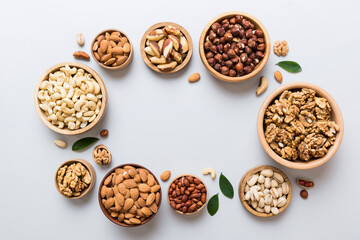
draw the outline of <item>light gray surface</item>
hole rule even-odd
[[[57,1],[52,4],[47,1],[5,1],[0,9],[1,49],[0,67],[1,95],[1,165],[0,184],[1,188],[0,239],[7,239],[76,239],[227,239],[232,238],[245,239],[254,238],[277,239],[281,238],[298,239],[357,239],[356,228],[360,221],[358,182],[360,165],[358,153],[359,129],[358,68],[360,47],[359,20],[359,1],[266,1],[183,1]],[[100,141],[109,147],[114,158],[110,167],[99,167],[91,160],[91,150],[81,153],[73,153],[70,148],[60,150],[51,142],[55,139],[66,139],[70,146],[78,137],[63,137],[50,131],[39,119],[34,109],[33,92],[36,83],[46,69],[59,62],[73,61],[72,53],[83,48],[77,46],[75,39],[78,32],[85,34],[86,43],[83,49],[88,53],[92,38],[103,29],[113,27],[125,31],[133,42],[135,53],[133,61],[127,69],[114,72],[104,70],[91,59],[87,64],[100,74],[108,90],[108,110],[99,127],[79,137],[95,136],[104,126],[110,130],[109,138]],[[287,59],[298,61],[304,70],[298,74],[283,73],[285,82],[308,81],[321,86],[333,96],[341,108],[345,122],[345,135],[339,151],[327,164],[312,170],[300,171],[281,167],[268,157],[259,142],[256,129],[257,112],[265,97],[280,85],[272,77],[278,61]],[[220,210],[211,218],[206,211],[190,217],[184,217],[172,212],[164,196],[159,213],[151,222],[139,228],[127,229],[116,226],[104,217],[98,205],[97,194],[99,183],[110,168],[128,162],[142,164],[159,176],[163,170],[172,169],[172,177],[189,172],[200,176],[203,168],[212,167],[226,175],[236,189],[234,199],[230,200],[220,194]],[[216,15],[230,10],[241,10],[257,17],[267,27],[272,41],[285,38],[289,43],[290,50],[287,58],[279,58],[272,53],[264,71],[253,79],[239,84],[224,83],[211,77],[201,62],[198,52],[198,40],[205,25]],[[293,182],[293,198],[287,210],[277,217],[266,219],[257,218],[249,214],[240,203],[237,193],[238,181],[248,169],[261,164],[268,164],[281,168]],[[153,72],[144,64],[139,51],[141,37],[147,28],[160,21],[173,21],[185,27],[191,35],[194,46],[194,53],[188,66],[179,73],[165,76]],[[56,168],[63,162],[72,158],[84,158],[94,165],[97,175],[96,187],[86,198],[74,201],[66,199],[57,192],[53,181]],[[308,200],[301,199],[294,179],[301,176],[315,180],[316,187],[310,191]],[[270,81],[268,90],[260,97],[254,96],[260,75],[266,75]],[[208,186],[210,195],[219,192],[218,183],[207,176],[202,178]],[[194,72],[201,72],[201,81],[190,85],[186,78]],[[165,194],[167,182],[160,185]]]

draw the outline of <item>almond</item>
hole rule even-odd
[[[116,195],[115,193],[115,198],[117,202],[120,206],[124,206],[125,199],[123,195],[119,193],[117,193]]]
[[[148,176],[147,172],[143,169],[138,169],[138,171],[140,175],[142,181],[145,182],[147,181],[148,177]]]
[[[158,205],[157,207],[156,203],[154,203],[149,207],[150,209],[153,213],[157,213],[158,209]]]
[[[118,65],[122,65],[128,58],[128,56],[117,56],[117,58],[116,62]]]
[[[136,174],[134,177],[134,181],[137,183],[141,183],[141,178],[139,174]]]
[[[118,185],[118,189],[121,194],[125,195],[126,193],[126,187],[124,183],[122,183]]]
[[[130,189],[130,196],[135,202],[139,197],[139,190],[136,188],[132,188],[134,189]]]
[[[156,193],[156,197],[155,201],[157,205],[161,202],[160,201],[161,197],[160,192],[158,192]]]
[[[155,179],[153,175],[151,174],[148,175],[148,179],[147,183],[150,187],[154,185],[155,185],[156,181],[155,183]]]
[[[155,195],[156,194],[153,193],[149,194],[149,195],[146,201],[146,205],[149,206],[153,204],[155,200]]]
[[[146,207],[143,207],[141,210],[141,211],[144,215],[148,217],[152,215],[152,210],[151,212],[150,208]]]
[[[112,179],[112,175],[110,175],[105,179],[104,184],[105,185],[107,186],[111,183]]]
[[[129,169],[129,171],[128,172],[131,177],[134,177],[137,173],[138,172],[134,169]]]
[[[115,198],[110,198],[106,200],[104,204],[105,208],[108,209],[114,205],[115,203]]]
[[[200,78],[200,74],[198,73],[194,73],[190,75],[188,79],[188,82],[197,82]]]
[[[126,198],[124,205],[123,210],[126,211],[131,209],[133,205],[134,202],[133,199],[129,198],[127,200]]]
[[[169,179],[171,174],[171,172],[172,171],[169,170],[165,171],[161,174],[160,179],[163,181],[165,181]]]
[[[104,63],[106,66],[113,65],[111,64],[115,63],[116,59],[115,58],[111,58]]]
[[[111,40],[115,42],[120,42],[121,40],[122,39],[118,36],[111,34],[109,38]]]
[[[131,47],[129,43],[125,43],[123,46],[123,49],[125,53],[129,53],[131,51]]]
[[[119,222],[123,222],[125,217],[125,215],[126,214],[123,213],[119,214],[118,219]]]
[[[275,71],[274,76],[277,82],[278,81],[280,83],[282,83],[283,78],[281,72],[279,71]]]
[[[113,192],[112,188],[107,188],[106,190],[106,194],[105,194],[107,199],[112,198],[114,196],[114,192]]]
[[[124,180],[124,182],[123,182],[127,189],[135,188],[136,186],[136,181],[135,183],[134,179],[126,179],[128,180]]]
[[[107,188],[104,184],[101,189],[101,197],[104,198],[105,198],[106,194],[106,192]]]
[[[146,206],[146,202],[143,198],[139,198],[137,201],[138,203],[141,207],[145,207]]]
[[[101,52],[105,52],[107,50],[108,46],[108,44],[109,44],[107,40],[102,40],[100,43],[100,50]]]
[[[113,47],[111,50],[111,53],[117,55],[121,55],[125,52],[124,51],[122,47],[115,46],[117,47]]]
[[[110,60],[112,56],[109,52],[109,54],[102,55],[104,56],[100,59],[101,62],[105,62],[109,60],[109,58]]]
[[[151,192],[154,193],[158,192],[160,189],[160,185],[155,185],[151,187]]]
[[[138,187],[140,192],[146,193],[151,191],[151,189],[149,185],[147,184],[139,184],[139,186]],[[150,174],[149,176],[151,176]]]

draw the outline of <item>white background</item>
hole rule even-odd
[[[359,227],[360,218],[358,185],[359,181],[359,81],[358,72],[360,47],[359,16],[360,3],[356,0],[330,1],[271,1],[265,0],[249,1],[189,1],[55,1],[3,1],[0,11],[0,43],[1,118],[0,231],[0,239],[152,239],[247,239],[251,238],[276,239],[282,238],[299,239],[358,239],[355,227]],[[341,108],[345,122],[345,135],[338,153],[326,164],[313,170],[299,171],[280,166],[267,156],[258,139],[256,127],[257,113],[266,96],[281,85],[273,79],[273,72],[280,69],[274,64],[282,60],[295,60],[301,64],[303,72],[291,75],[283,70],[284,82],[307,81],[321,86],[333,96]],[[49,130],[39,119],[34,109],[33,96],[35,85],[45,70],[55,64],[66,61],[73,61],[72,52],[79,50],[89,52],[91,40],[101,30],[114,27],[124,31],[134,44],[134,59],[128,68],[115,72],[102,69],[93,59],[85,63],[99,73],[106,85],[109,99],[106,116],[95,129],[80,136],[64,137]],[[165,170],[170,169],[173,176],[185,173],[192,173],[200,176],[203,168],[212,167],[226,175],[235,187],[235,199],[228,199],[220,193],[220,210],[212,218],[205,210],[197,215],[186,217],[179,215],[172,210],[164,197],[161,207],[156,217],[144,226],[130,229],[120,227],[110,222],[100,210],[97,199],[98,185],[107,171],[117,165],[130,162],[145,165],[158,176]],[[201,62],[198,51],[198,40],[205,25],[216,15],[233,10],[240,10],[254,15],[266,26],[272,41],[286,39],[290,48],[288,56],[281,59],[272,53],[264,70],[256,77],[243,83],[231,84],[219,81],[210,75]],[[262,164],[269,164],[280,168],[290,177],[293,187],[293,198],[287,210],[277,217],[261,219],[251,215],[241,205],[237,193],[238,181],[248,169]],[[144,64],[139,51],[141,37],[148,27],[160,21],[172,21],[185,27],[191,35],[194,46],[193,56],[188,66],[179,73],[166,76],[153,72]],[[97,174],[96,185],[89,195],[79,200],[69,200],[59,195],[54,184],[55,169],[63,162],[73,158],[84,158],[93,164]],[[100,142],[108,146],[114,156],[110,167],[96,166],[91,157],[92,150],[76,153],[71,151],[71,144],[80,137],[96,136],[103,127],[109,129],[111,135]],[[294,180],[300,176],[313,179],[316,185],[310,192],[307,200],[301,199]],[[269,77],[269,89],[261,96],[256,98],[255,93],[260,75]],[[213,182],[209,176],[203,176],[211,195],[219,192],[218,178]],[[190,85],[186,80],[192,72],[201,73],[201,81]],[[53,145],[54,139],[65,139],[70,146],[64,150]],[[74,39],[80,31],[85,35],[86,43],[82,49]],[[169,185],[161,182],[163,194]]]

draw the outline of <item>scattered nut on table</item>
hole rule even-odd
[[[308,198],[308,194],[307,190],[302,190],[300,191],[300,195],[303,199],[307,199]]]
[[[100,165],[106,165],[110,163],[112,158],[111,154],[109,150],[106,146],[101,144],[101,145],[96,146],[93,151],[93,158],[95,162],[96,163]]]
[[[170,178],[171,174],[171,171],[170,170],[166,170],[168,171],[164,171],[161,175],[160,178],[162,181],[166,181]]]
[[[304,188],[308,188],[306,189],[314,187],[314,181],[305,179],[303,178],[298,178],[296,181],[299,187]]]
[[[268,87],[268,79],[266,77],[262,76],[260,79],[258,87],[256,93],[256,95],[260,95],[265,92]]]
[[[103,137],[104,137],[108,136],[109,132],[107,129],[104,129],[100,132],[100,136]]]
[[[73,55],[74,57],[78,59],[82,59],[89,60],[90,58],[90,56],[86,53],[83,51],[76,51],[78,52],[74,52]]]
[[[203,175],[211,174],[210,175],[213,180],[214,178],[215,180],[216,175],[216,171],[212,168],[205,168],[203,171]]]
[[[294,161],[297,160],[308,161],[312,159],[324,157],[327,153],[329,148],[334,144],[336,138],[336,134],[340,131],[340,127],[333,121],[331,121],[331,108],[329,102],[325,98],[317,96],[317,94],[314,90],[307,88],[300,89],[302,90],[285,91],[269,105],[265,113],[264,124],[265,140],[274,151],[280,156],[285,159]]]
[[[122,168],[118,168],[105,179],[100,191],[102,200],[101,201],[106,210],[110,213],[112,217],[123,223],[130,225],[139,225],[158,211],[158,206],[161,199],[161,189],[154,177],[148,170],[141,168],[135,168],[132,166],[125,166]]]
[[[67,144],[65,141],[61,140],[54,140],[55,145],[57,145],[57,146],[62,148],[66,148]]]
[[[184,35],[180,30],[173,26],[168,25],[164,27],[156,29],[151,32],[146,36],[147,40],[146,42],[146,46],[144,50],[150,62],[157,66],[158,69],[162,71],[170,71],[175,68],[179,64],[181,64],[186,57],[189,49],[188,41]]]
[[[279,40],[277,42],[276,40],[273,46],[274,53],[278,56],[286,56],[288,52],[289,49],[288,44],[284,39],[281,43]]]
[[[79,46],[83,46],[85,42],[85,39],[83,34],[82,33],[78,33],[76,39]]]
[[[278,214],[280,209],[286,205],[287,201],[287,195],[289,194],[290,188],[288,184],[280,173],[276,172],[271,169],[265,169],[253,174],[247,181],[244,191],[244,199],[252,208],[258,212],[263,213],[272,213],[276,216]]]
[[[283,77],[280,71],[275,71],[274,74],[274,76],[277,82],[278,81],[280,83],[282,83]]]
[[[73,163],[73,164],[64,166],[59,169],[57,175],[57,183],[61,192],[66,196],[69,197],[75,197],[80,196],[81,193],[87,188],[88,188],[92,181],[90,173],[84,165],[80,163]]]
[[[194,73],[190,75],[188,79],[188,82],[193,83],[191,82],[196,82],[200,80],[200,74],[198,73]]]
[[[71,68],[67,65],[66,65],[55,72],[49,74],[48,79],[41,82],[37,96],[40,102],[39,107],[45,114],[48,120],[54,125],[61,129],[66,127],[71,130],[74,130],[86,127],[89,123],[93,122],[98,115],[100,111],[102,103],[102,96],[99,83],[95,80],[91,74],[80,68],[75,67]]]

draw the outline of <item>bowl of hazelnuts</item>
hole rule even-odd
[[[204,29],[200,37],[199,48],[201,59],[208,70],[212,75],[221,80],[229,82],[241,82],[253,77],[263,69],[269,59],[271,44],[269,35],[263,24],[256,18],[246,13],[236,11],[232,11],[220,15],[211,20]]]

